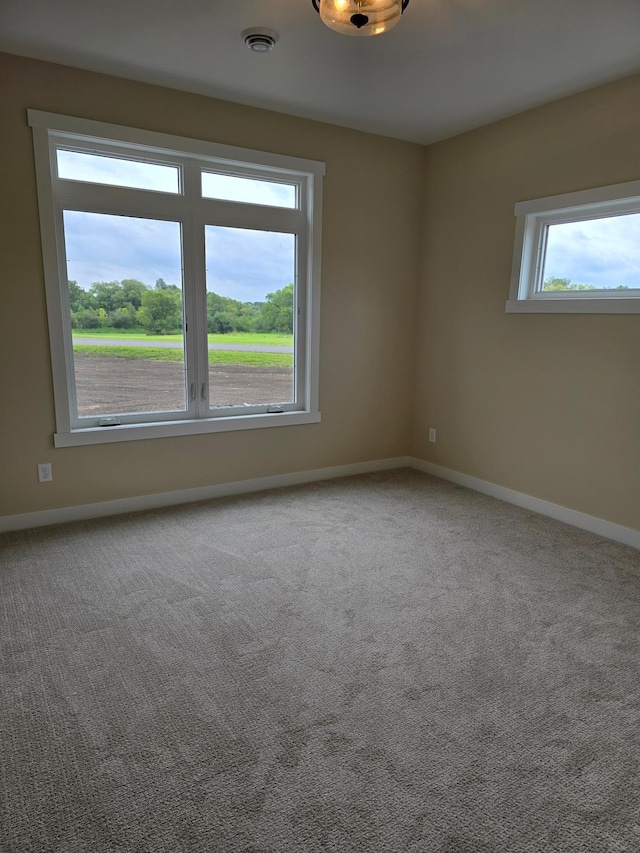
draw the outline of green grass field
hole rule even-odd
[[[248,344],[282,346],[293,346],[293,335],[272,333],[230,333],[226,334],[208,334],[208,343]],[[82,338],[109,338],[154,341],[182,341],[182,335],[149,335],[138,329],[133,330],[106,328],[104,329],[74,329],[72,335],[74,341],[81,342]]]
[[[150,347],[101,345],[88,345],[74,343],[73,349],[75,353],[98,357],[143,359],[153,361],[161,361],[182,362],[184,353],[178,348],[158,348]],[[208,356],[209,365],[222,364],[267,367],[293,368],[293,355],[284,353],[266,353],[219,351],[209,351]]]

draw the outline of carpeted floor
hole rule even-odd
[[[416,472],[405,469],[163,510],[0,536],[1,656],[0,850],[6,853],[312,853],[636,853],[640,849],[639,552]]]

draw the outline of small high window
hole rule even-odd
[[[34,137],[57,426],[54,442],[58,446],[318,422],[319,244],[323,164],[39,112],[28,111]]]
[[[111,156],[105,153],[93,153],[57,148],[57,161],[58,177],[62,179],[173,193],[180,193],[180,171],[178,166],[159,164],[143,160]]]
[[[515,209],[517,220],[510,298],[507,304],[507,312],[621,313],[640,313],[640,181],[530,201],[518,203]]]
[[[217,199],[295,209],[297,205],[297,189],[295,185],[235,175],[228,175],[202,171],[202,195],[206,198]]]

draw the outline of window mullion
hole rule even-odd
[[[79,210],[96,210],[121,214],[148,216],[159,219],[178,219],[186,215],[187,203],[183,196],[173,195],[145,190],[77,183],[68,181],[54,180],[53,187],[56,198],[65,208]]]
[[[205,238],[204,223],[200,214],[201,184],[201,164],[196,160],[186,160],[184,169],[185,195],[191,206],[190,227],[190,250],[189,254],[190,272],[190,281],[192,300],[192,320],[194,352],[193,371],[190,380],[193,384],[195,417],[204,418],[209,417],[208,354],[205,249]]]
[[[238,202],[204,199],[199,199],[197,203],[201,214],[208,224],[221,226],[273,231],[291,233],[295,233],[304,227],[305,217],[302,211],[246,204]]]
[[[198,355],[197,316],[197,299],[194,286],[194,278],[193,259],[194,255],[193,242],[193,224],[191,214],[182,222],[183,280],[183,298],[185,317],[185,358],[186,370],[185,374],[187,409],[187,417],[194,418],[198,416],[197,394],[198,380]]]
[[[210,393],[209,388],[208,349],[208,327],[206,281],[205,240],[204,224],[199,221],[194,229],[195,265],[196,317],[197,350],[198,356],[197,384],[196,388],[199,417],[208,417]]]

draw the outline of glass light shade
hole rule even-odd
[[[380,34],[389,30],[397,24],[403,11],[403,0],[319,0],[319,12],[322,20],[330,28],[342,34],[356,36],[370,36]]]

